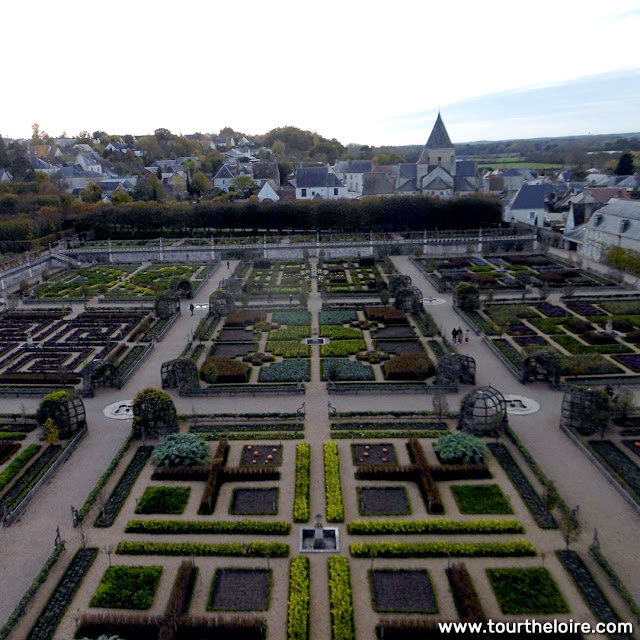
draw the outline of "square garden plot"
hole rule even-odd
[[[234,358],[238,356],[244,356],[249,353],[257,351],[257,343],[251,342],[247,342],[243,343],[217,343],[213,345],[210,351],[209,356]]]
[[[359,510],[360,514],[365,516],[374,515],[407,515],[411,513],[411,509],[405,487],[357,487]]]
[[[152,606],[156,590],[163,570],[162,566],[112,566],[106,570],[95,594],[90,603],[90,607],[99,607],[125,609],[146,610]]]
[[[251,331],[237,328],[223,328],[216,340],[220,342],[250,341],[253,342],[259,337]]]
[[[424,353],[424,349],[421,343],[417,340],[375,340],[374,344],[376,349],[384,351],[387,353],[400,354]]]
[[[372,464],[393,465],[397,464],[397,459],[394,444],[383,443],[381,444],[356,444],[352,445],[352,452],[353,462],[355,465],[364,464]]]
[[[493,484],[491,485],[455,485],[450,487],[459,509],[462,514],[509,514],[514,513],[508,500],[504,495],[498,485]]]
[[[188,501],[191,489],[187,487],[152,486],[147,488],[140,499],[135,511],[137,514],[182,514]]]
[[[211,611],[223,610],[238,611],[251,611],[266,610],[269,605],[269,599],[271,576],[271,570],[262,569],[227,568],[217,570],[214,575],[207,609]]]
[[[487,569],[486,571],[493,590],[503,614],[545,614],[568,613],[569,609],[558,587],[547,569],[540,567],[533,568],[521,568]]]
[[[233,490],[229,512],[233,515],[276,515],[278,511],[278,488],[237,488]]]
[[[391,326],[387,327],[379,328],[373,335],[375,338],[380,339],[405,338],[415,338],[416,335],[414,329],[410,326]]]
[[[240,466],[263,465],[276,466],[280,466],[282,462],[282,447],[279,445],[245,445],[242,450]]]
[[[427,570],[401,570],[386,569],[370,571],[370,579],[373,596],[373,609],[378,612],[401,613],[424,613],[429,614],[438,612],[437,604],[430,578]]]

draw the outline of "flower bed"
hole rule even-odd
[[[266,320],[266,312],[259,310],[243,310],[239,311],[234,311],[228,315],[225,321],[225,327],[244,327],[262,322]]]
[[[557,585],[547,570],[542,567],[529,567],[525,568],[511,568],[485,569],[499,605],[503,614],[514,615],[534,614],[539,615],[549,614],[568,613],[569,608]]]
[[[329,579],[329,598],[331,621],[331,640],[355,640],[355,628],[349,560],[343,556],[333,556],[328,559]]]
[[[110,527],[114,522],[127,497],[130,493],[139,475],[153,452],[154,447],[144,445],[139,447],[95,521],[93,526],[100,527]]]
[[[279,542],[263,542],[259,541],[244,543],[239,542],[223,543],[210,543],[192,542],[172,543],[141,541],[122,541],[117,546],[116,553],[120,555],[140,555],[214,557],[224,556],[235,557],[264,557],[277,558],[288,557],[290,549],[287,544]]]
[[[293,514],[294,522],[307,522],[310,515],[310,445],[307,443],[298,443],[296,449],[295,491],[294,498]]]
[[[523,500],[539,527],[546,529],[554,529],[558,527],[556,520],[548,510],[523,472],[505,445],[498,443],[488,443],[488,447],[491,452],[505,472]]]
[[[347,527],[349,535],[476,535],[515,534],[524,533],[524,528],[520,522],[511,519],[497,520],[449,520],[438,518],[430,520],[358,520],[350,522]]]
[[[41,445],[34,444],[29,446],[6,467],[2,473],[0,473],[0,491],[2,491],[29,461],[41,449]]]
[[[188,487],[164,487],[153,486],[147,488],[139,501],[135,512],[139,514],[182,514],[188,501],[191,489]]]
[[[338,325],[321,325],[319,333],[320,337],[328,337],[333,340],[344,340],[363,339],[363,333],[361,329],[349,327],[345,327]]]
[[[271,569],[259,569],[234,567],[216,569],[213,579],[207,605],[207,611],[253,611],[266,610],[269,605],[271,574]]]
[[[600,306],[608,312],[614,315],[633,315],[640,314],[640,301],[632,300],[627,301],[608,301],[599,303]]]
[[[333,310],[329,311],[321,311],[319,315],[319,323],[321,326],[326,325],[342,325],[357,320],[357,313],[353,310]]]
[[[545,345],[549,345],[546,339],[540,336],[536,335],[529,335],[531,336],[515,337],[514,340],[519,346],[525,347],[531,345],[538,345],[542,346]]]
[[[277,328],[269,332],[268,339],[269,342],[274,341],[298,341],[311,335],[311,330],[309,325],[293,325],[295,326]]]
[[[89,570],[98,553],[98,548],[82,548],[77,551],[40,614],[27,636],[27,640],[50,640],[54,634],[82,581]]]
[[[323,447],[324,457],[325,487],[326,509],[327,522],[344,522],[344,508],[340,477],[340,467],[338,445],[334,442],[325,442]]]
[[[407,569],[385,569],[381,570],[371,570],[369,574],[373,599],[373,609],[378,612],[399,613],[413,613],[430,614],[437,613],[438,609],[435,595],[428,571],[424,569],[415,570]]]
[[[613,442],[606,440],[590,440],[588,444],[591,450],[595,452],[599,458],[605,462],[614,475],[621,479],[631,490],[637,502],[640,502],[640,467],[637,465],[618,448]]]
[[[330,379],[329,373],[335,370],[335,377],[331,379],[338,381],[372,381],[375,379],[372,367],[369,365],[364,365],[358,361],[354,361],[346,359],[331,358],[333,359],[321,359],[321,379],[324,381]]]
[[[287,640],[308,640],[310,635],[310,598],[311,594],[310,573],[310,566],[309,559],[303,556],[297,556],[291,559],[289,578],[289,592],[287,612]]]
[[[513,510],[509,502],[498,485],[457,485],[450,487],[459,509],[462,514],[512,514]]]
[[[311,349],[310,345],[304,344],[298,341],[281,341],[281,342],[269,340],[266,345],[265,350],[275,356],[280,356],[286,358],[309,358],[311,355]]]
[[[507,334],[511,336],[526,336],[535,335],[535,331],[529,327],[525,325],[521,324],[516,324],[514,325],[509,325],[507,328]]]
[[[581,595],[597,619],[601,622],[619,624],[621,620],[588,568],[578,554],[574,551],[564,549],[555,552],[558,558],[571,577]],[[620,633],[616,635],[616,640],[633,640],[633,635]]]
[[[393,357],[392,359],[383,363],[382,368],[385,379],[390,380],[423,380],[435,375],[435,368],[431,360],[425,353],[421,354],[405,354]]]
[[[567,310],[562,307],[548,303],[544,302],[537,305],[536,306],[542,313],[548,317],[558,318],[563,317],[570,317],[571,315]]]
[[[571,302],[565,302],[566,306],[571,310],[580,315],[585,317],[596,316],[602,316],[607,315],[605,312],[591,304],[587,303]]]
[[[274,362],[267,366],[263,366],[260,371],[259,382],[296,382],[300,380],[308,381],[310,378],[310,364],[308,359],[289,359],[284,362]]]
[[[613,358],[628,368],[635,372],[640,372],[640,355],[636,354],[629,355],[614,355]]]
[[[296,326],[307,325],[311,324],[311,314],[306,311],[278,311],[273,313],[272,321],[289,326],[296,325]]]
[[[357,354],[358,352],[366,350],[366,342],[362,339],[357,339],[355,340],[338,340],[326,345],[321,345],[320,350],[320,357],[344,357]]]
[[[505,358],[515,371],[519,373],[522,366],[522,356],[507,340],[500,338],[491,340],[491,345],[495,347]]]
[[[368,320],[373,321],[380,322],[386,325],[402,325],[409,324],[405,313],[387,305],[386,307],[368,307],[364,310]]]
[[[104,574],[96,592],[88,606],[121,609],[146,610],[151,607],[163,569],[161,566],[109,566]]]

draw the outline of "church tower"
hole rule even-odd
[[[417,165],[426,165],[427,169],[426,174],[432,171],[437,167],[441,167],[453,177],[456,175],[456,163],[454,147],[450,139],[440,114],[439,112],[432,131],[418,161]]]

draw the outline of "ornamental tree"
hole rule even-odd
[[[132,428],[136,436],[145,437],[156,437],[161,434],[177,432],[178,428],[176,407],[170,395],[157,389],[147,388],[139,392],[134,399],[132,409],[134,415]]]

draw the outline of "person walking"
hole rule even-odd
[[[227,268],[229,271],[230,267],[230,263],[231,262],[227,261]]]
[[[462,344],[463,338],[463,331],[461,327],[458,327],[458,343],[461,344]]]
[[[292,303],[293,297],[290,293],[289,298],[289,302],[290,306]]]
[[[467,343],[469,342],[469,338],[470,332],[468,328],[465,332],[465,342]]]
[[[451,332],[452,338],[452,343],[455,344],[456,344],[457,338],[457,329],[454,327]]]
[[[192,317],[194,315],[194,311],[195,307],[193,303],[191,303],[189,307],[191,314]]]

